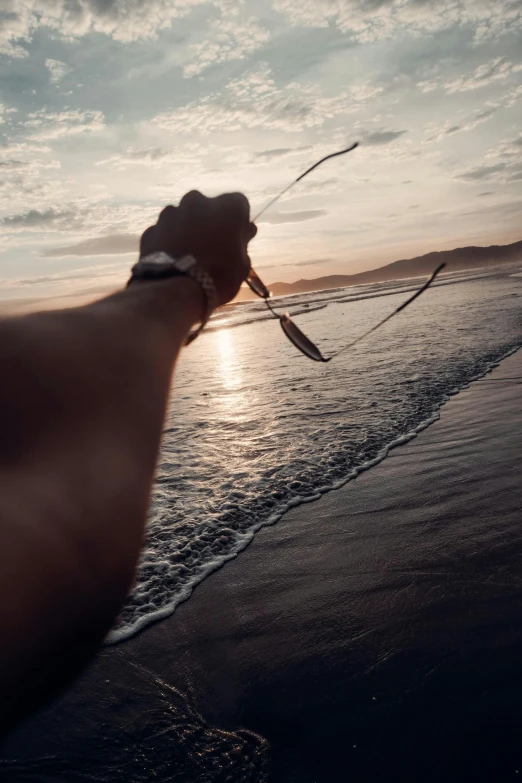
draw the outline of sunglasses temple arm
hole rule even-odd
[[[397,314],[403,310],[413,302],[417,298],[427,290],[431,285],[440,272],[446,267],[446,263],[442,263],[434,272],[427,282],[394,312],[393,315]]]
[[[341,151],[326,156],[312,166],[298,177],[276,196],[258,213],[252,218],[252,222],[256,222],[266,211],[284,195],[296,184],[306,177],[310,173],[327,160],[347,153],[353,150],[359,146],[359,141],[347,148]]]
[[[253,223],[257,222],[258,219],[274,204],[283,196],[295,185],[298,180],[295,180],[277,195],[267,204],[263,207],[261,211],[256,214],[252,219]]]
[[[297,183],[303,179],[310,173],[318,167],[323,163],[328,160],[348,153],[354,150],[359,146],[359,142],[356,142],[347,148],[335,153],[332,153],[324,157],[308,169],[302,174],[297,178],[293,184]]]
[[[443,268],[447,265],[443,262],[435,271],[427,282],[412,296],[381,321],[362,335],[357,338],[357,339],[334,354],[332,358],[351,348],[381,327],[396,315],[402,311],[429,288]]]
[[[274,317],[281,321],[281,316],[275,311],[268,298],[265,298],[264,300],[268,308]]]

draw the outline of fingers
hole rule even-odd
[[[250,223],[250,205],[248,200],[244,194],[236,192],[236,193],[223,194],[214,199],[217,208],[225,214],[241,223]]]
[[[212,214],[222,222],[228,225],[250,225],[250,205],[248,199],[241,193],[234,193],[224,194],[214,198],[208,198],[195,189],[182,197],[178,209],[170,205],[165,208],[160,215],[158,223],[172,222],[176,217],[176,211],[184,219],[202,219]],[[250,227],[247,233],[249,240],[255,236],[256,228]]]
[[[210,199],[205,196],[197,190],[193,190],[184,195],[181,200],[179,206],[179,210],[184,216],[196,213],[206,213],[208,210]]]
[[[172,205],[167,205],[160,214],[158,219],[158,223],[162,222],[171,221],[175,218],[177,212],[177,208]]]
[[[239,192],[223,194],[214,198],[208,198],[199,191],[195,190],[189,192],[181,199],[177,213],[174,207],[167,207],[159,218],[171,221],[178,219],[187,222],[192,225],[201,225],[210,218],[222,229],[230,231],[240,238],[241,242],[249,243],[257,234],[257,227],[250,220],[250,204],[245,195]]]
[[[146,229],[141,238],[140,243],[140,258],[141,258],[153,252],[156,248],[156,226],[151,226]]]

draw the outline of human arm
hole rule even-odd
[[[110,627],[130,588],[143,536],[147,508],[174,364],[190,328],[202,317],[203,299],[198,285],[186,277],[176,277],[165,281],[136,283],[121,292],[86,307],[37,314],[0,322],[0,628],[0,727],[8,725],[71,678],[92,655]],[[192,253],[215,281],[221,305],[234,296],[248,272],[247,244],[256,232],[249,220],[247,200],[237,195],[208,200],[198,194],[188,194],[177,209],[168,208],[142,238],[142,254],[161,249],[176,255]]]

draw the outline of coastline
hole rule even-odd
[[[225,732],[233,748],[245,741],[253,759],[249,769],[232,760],[228,779],[206,771],[200,780],[266,780],[266,746],[256,735],[267,738],[273,757],[273,780],[303,783],[354,780],[510,780],[522,771],[520,742],[522,685],[519,662],[522,649],[522,539],[520,532],[522,445],[522,354],[520,350],[442,407],[439,421],[340,488],[287,512],[277,525],[262,529],[245,552],[205,580],[172,616],[119,646],[105,649],[70,694],[19,730],[2,749],[4,757],[17,758],[25,777],[10,775],[9,780],[27,780],[28,766],[35,774],[43,757],[65,759],[76,776],[32,777],[36,780],[85,780],[90,761],[85,750],[102,725],[108,758],[113,757],[118,726],[131,720],[136,741],[131,750],[137,765],[157,685],[173,685],[216,732]],[[179,737],[165,734],[142,776],[105,778],[109,780],[149,780],[163,751],[172,758],[172,768],[158,780],[191,780],[175,772],[188,748],[179,749]],[[132,673],[138,670],[154,688],[144,686],[133,703],[130,699]],[[237,734],[240,726],[255,734]]]
[[[353,468],[349,473],[333,484],[317,487],[311,495],[297,498],[273,511],[267,519],[252,527],[249,533],[234,550],[220,560],[209,564],[191,583],[187,584],[172,604],[143,617],[131,628],[113,629],[105,639],[105,646],[117,645],[127,642],[148,628],[172,616],[178,607],[190,599],[195,589],[210,576],[238,556],[251,545],[260,530],[275,525],[293,509],[320,500],[324,495],[340,489],[363,473],[375,467],[388,457],[391,451],[409,442],[440,419],[441,411],[453,397],[468,389],[470,385],[488,375],[504,361],[521,349],[520,345],[510,349],[500,358],[491,363],[486,369],[481,371],[464,385],[448,392],[443,400],[430,416],[411,429],[385,445],[375,457]]]

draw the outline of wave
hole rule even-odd
[[[465,375],[457,385],[450,388],[435,400],[432,408],[424,418],[388,441],[378,445],[371,456],[350,467],[345,473],[326,483],[317,483],[310,492],[277,501],[255,518],[247,514],[248,519],[245,525],[233,526],[226,510],[221,517],[214,520],[217,545],[212,555],[208,549],[206,559],[199,558],[196,549],[193,557],[184,557],[182,564],[183,581],[171,595],[169,601],[154,608],[153,596],[145,594],[150,603],[144,605],[145,611],[130,611],[123,615],[118,625],[110,633],[104,642],[108,645],[118,644],[133,636],[148,626],[173,614],[176,608],[190,597],[196,586],[231,559],[236,558],[251,542],[261,528],[275,524],[292,508],[318,500],[324,494],[339,489],[365,471],[369,470],[384,460],[392,450],[410,441],[440,418],[440,410],[452,397],[469,387],[471,383],[487,375],[504,360],[522,347],[522,341],[518,341]],[[159,559],[153,563],[149,561],[147,567],[157,572],[161,579],[163,573],[169,569],[170,563]],[[233,510],[233,499],[240,508],[242,499],[242,492],[232,492],[229,498],[229,511]],[[201,532],[208,532],[212,523],[207,521]],[[273,473],[277,472],[280,466],[274,466]]]
[[[270,300],[277,310],[283,310],[295,306],[300,308],[289,312],[291,317],[308,314],[334,304],[348,304],[368,300],[375,300],[386,297],[404,295],[415,292],[419,287],[419,278],[409,278],[405,280],[388,281],[352,287],[353,293],[347,293],[348,286],[332,289],[274,297]],[[264,302],[256,300],[233,304],[233,310],[222,309],[213,316],[206,328],[207,332],[244,326],[274,318],[267,311]],[[499,274],[504,274],[510,269],[497,269],[493,271],[478,273],[450,273],[442,276],[433,284],[432,289],[457,285],[490,278]],[[259,311],[243,316],[242,313],[244,309]],[[510,277],[521,277],[522,273],[509,274]]]
[[[267,307],[265,314],[254,316],[230,323],[216,323],[210,322],[206,329],[207,332],[215,331],[226,328],[232,328],[251,324],[266,320],[271,320],[275,317],[269,312]],[[318,311],[324,309],[328,306],[328,302],[314,307],[307,306],[295,311],[289,311],[288,314],[293,317]]]

